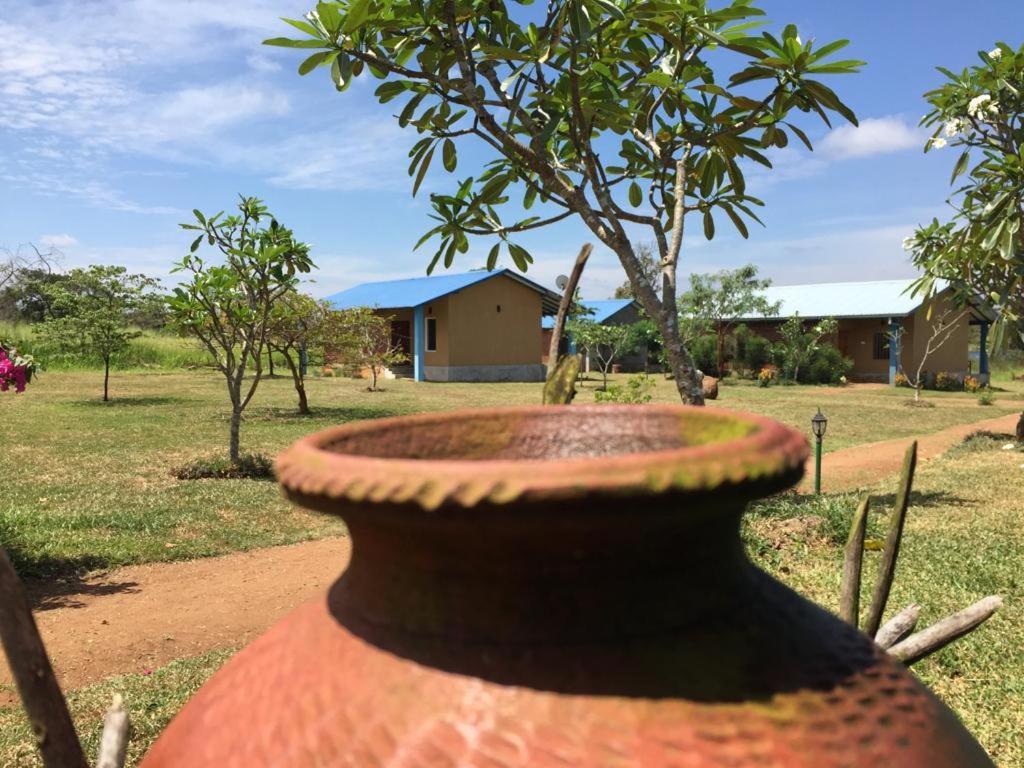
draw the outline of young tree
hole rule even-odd
[[[978,51],[981,63],[958,73],[939,67],[947,82],[924,95],[931,108],[921,123],[934,131],[924,151],[949,147],[959,150],[951,175],[951,185],[963,176],[949,201],[954,213],[944,224],[936,220],[918,229],[903,243],[925,275],[918,283],[916,289],[930,296],[939,289],[938,279],[948,282],[956,291],[962,304],[981,301],[998,313],[997,340],[1008,332],[1024,334],[1024,205],[1024,44],[1016,49],[1000,41],[990,52]],[[1024,442],[1024,412],[1017,424],[1017,439]]]
[[[703,334],[709,326],[714,328],[717,338],[717,366],[719,375],[724,375],[725,340],[732,328],[743,318],[756,315],[767,316],[778,314],[780,303],[770,303],[762,293],[772,282],[768,279],[757,279],[757,266],[750,264],[735,270],[725,270],[709,274],[693,274],[690,278],[690,289],[680,298],[681,314],[691,318],[692,332],[695,338]]]
[[[310,414],[305,386],[305,371],[309,353],[312,349],[322,353],[325,336],[328,332],[334,313],[327,301],[317,300],[305,294],[294,293],[285,296],[273,306],[268,326],[267,345],[270,352],[276,352],[283,357],[292,376],[298,399],[298,412],[304,415]]]
[[[573,319],[567,325],[568,332],[580,347],[586,350],[588,357],[595,359],[603,375],[602,390],[606,390],[608,385],[608,374],[615,360],[630,350],[636,344],[636,338],[630,325],[603,325],[587,319]]]
[[[651,244],[643,243],[634,245],[639,271],[644,282],[657,292],[661,277],[659,264]],[[636,291],[633,287],[631,280],[627,278],[625,282],[615,289],[614,298],[619,299],[637,299]],[[684,340],[684,348],[686,345]]]
[[[83,269],[77,268],[67,273],[62,281],[45,286],[50,303],[50,314],[40,327],[41,334],[62,350],[96,355],[102,360],[104,369],[103,390],[103,402],[109,401],[109,377],[111,357],[126,348],[131,340],[141,334],[132,325],[132,314],[148,302],[157,284],[155,280],[139,274],[128,274],[124,267],[94,265]]]
[[[276,303],[295,291],[299,273],[308,273],[313,266],[307,245],[294,239],[293,232],[277,223],[260,199],[240,196],[239,214],[224,217],[222,212],[208,218],[198,210],[194,211],[197,224],[181,224],[182,228],[200,232],[191,245],[190,251],[172,270],[188,273],[188,281],[178,285],[169,299],[172,321],[181,330],[197,337],[213,357],[226,382],[231,408],[229,458],[237,464],[242,413],[255,394],[263,373],[262,362],[272,310]],[[220,253],[221,263],[209,263],[197,253],[204,240]]]
[[[800,367],[809,361],[818,349],[824,339],[835,335],[838,329],[838,322],[833,318],[822,319],[808,330],[805,330],[806,322],[796,314],[786,320],[780,328],[780,338],[779,347],[784,363],[784,368],[795,384],[798,379]]]
[[[689,215],[699,216],[707,239],[715,235],[715,211],[725,215],[744,237],[759,200],[747,194],[743,168],[747,160],[771,167],[764,148],[786,146],[791,134],[810,147],[806,134],[789,119],[793,112],[813,112],[828,123],[830,110],[855,123],[855,116],[817,76],[857,72],[861,61],[829,59],[846,41],[824,44],[802,40],[793,24],[778,35],[751,33],[764,13],[749,0],[732,0],[714,8],[706,0],[654,4],[640,0],[551,0],[543,10],[522,10],[529,0],[396,0],[382,4],[359,0],[322,1],[303,20],[285,20],[306,35],[303,39],[274,38],[266,44],[311,49],[298,70],[304,75],[322,66],[340,92],[366,72],[385,80],[376,90],[381,103],[406,96],[397,121],[424,134],[410,151],[414,195],[436,155],[450,174],[458,167],[457,141],[479,141],[493,158],[481,171],[463,178],[452,193],[431,196],[436,224],[420,241],[439,240],[428,270],[468,251],[471,235],[494,239],[487,266],[496,265],[503,243],[516,266],[525,272],[533,258],[512,237],[574,216],[617,255],[641,304],[662,333],[680,397],[686,402],[703,402],[700,379],[677,331],[677,270]],[[646,229],[656,246],[660,273],[658,290],[647,283],[627,230]],[[542,202],[546,211],[518,218],[519,200],[524,210]],[[501,218],[509,207],[516,212],[514,221]]]
[[[341,353],[345,360],[366,367],[370,372],[372,381],[370,391],[378,391],[378,380],[384,369],[407,361],[407,355],[391,334],[391,318],[379,315],[370,307],[358,307],[337,312],[331,335],[327,340],[328,347]]]
[[[957,328],[960,321],[969,314],[969,309],[962,309],[946,308],[933,321],[929,321],[927,328],[923,326],[919,329],[915,326],[915,333],[922,333],[929,329],[930,331],[913,377],[907,375],[904,371],[907,381],[914,390],[914,401],[919,403],[924,381],[923,377],[926,363],[929,357],[945,344]],[[900,328],[896,335],[895,342],[899,344],[904,334],[904,329]]]
[[[0,247],[0,318],[12,321],[42,322],[47,317],[50,301],[44,289],[65,277],[54,269],[62,255],[55,247],[43,250],[30,243],[13,250],[5,247]]]

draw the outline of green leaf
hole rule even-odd
[[[355,31],[365,23],[369,14],[370,0],[352,0],[349,6],[347,15],[342,28],[342,32],[346,34],[350,34]]]
[[[444,168],[449,172],[453,172],[457,166],[457,158],[456,147],[454,143],[450,138],[445,138],[442,149],[443,151],[442,156]]]
[[[634,207],[639,207],[642,202],[642,189],[636,181],[632,181],[629,187],[628,195],[630,204]]]
[[[328,58],[336,55],[336,51],[327,50],[319,52],[312,55],[302,62],[297,70],[300,75],[306,75],[318,66],[325,62]]]
[[[731,206],[727,205],[723,205],[722,207],[726,212],[741,235],[746,240],[749,236],[749,232],[747,227],[739,215],[735,212]]]
[[[967,169],[970,157],[970,153],[969,150],[965,150],[961,155],[954,167],[950,181],[951,184]]]
[[[190,248],[190,252],[195,252],[199,247],[203,239],[203,235],[198,236],[192,243]]]
[[[276,38],[272,38],[262,41],[262,45],[293,48],[323,48],[326,44],[321,40],[295,40],[287,38],[280,37]]]
[[[196,218],[201,224],[205,226],[207,222],[204,216],[201,211],[197,209],[193,209],[193,212]]]
[[[592,0],[595,4],[607,12],[617,20],[625,20],[626,17],[622,10],[615,3],[610,0]]]
[[[488,270],[491,271],[496,267],[500,251],[501,242],[499,240],[491,249],[488,255],[486,265]]]
[[[704,212],[703,221],[703,227],[705,236],[707,240],[713,239],[715,232],[715,226],[713,216],[711,210],[709,209]]]
[[[527,271],[529,264],[533,262],[532,256],[523,247],[509,242],[508,246],[510,255],[518,269],[523,272]]]
[[[415,180],[412,193],[414,197],[417,193],[423,179],[429,166],[436,147],[436,145],[431,147],[419,165],[419,169]]]

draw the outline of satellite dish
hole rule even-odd
[[[568,277],[564,275],[559,275],[556,279],[556,285],[559,290],[564,290],[568,284]]]

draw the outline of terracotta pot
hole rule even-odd
[[[858,632],[763,573],[746,559],[738,531],[746,502],[793,485],[801,476],[808,446],[800,433],[765,418],[678,406],[577,406],[498,409],[381,420],[338,427],[301,440],[279,458],[278,473],[288,496],[300,504],[344,517],[353,540],[352,563],[326,595],[302,606],[236,656],[199,691],[163,734],[143,763],[144,767],[452,766],[481,768],[579,766],[762,766],[935,768],[992,765],[956,717],[905,670]]]

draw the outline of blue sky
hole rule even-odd
[[[392,117],[393,105],[377,105],[370,78],[339,95],[320,72],[301,79],[295,72],[299,52],[260,46],[263,38],[288,33],[279,16],[301,16],[313,3],[261,0],[207,2],[171,0],[0,0],[0,246],[29,242],[57,245],[69,266],[108,262],[163,278],[190,240],[177,226],[194,206],[211,213],[231,205],[238,192],[262,196],[282,221],[313,246],[319,269],[311,291],[322,296],[365,280],[423,274],[428,254],[411,248],[429,225],[426,191],[451,189],[450,176],[431,174],[416,200],[411,197],[406,152],[416,136],[400,131]],[[937,151],[925,156],[917,121],[926,110],[920,94],[941,82],[935,64],[956,69],[976,61],[976,51],[1024,28],[1024,4],[1017,0],[987,0],[969,5],[949,0],[867,0],[863,2],[760,0],[775,28],[796,22],[803,37],[826,41],[845,36],[852,41],[845,54],[868,61],[862,74],[829,80],[862,119],[860,129],[802,122],[817,146],[814,154],[788,149],[776,155],[777,171],[751,179],[750,188],[765,200],[765,228],[755,227],[746,242],[723,225],[714,241],[688,237],[681,266],[683,275],[753,263],[778,283],[889,278],[913,274],[900,245],[913,226],[943,212],[952,157]],[[529,275],[548,285],[570,266],[581,243],[592,239],[582,225],[567,222],[522,238],[537,259]],[[582,284],[586,298],[604,298],[625,278],[614,256],[599,246]],[[479,267],[491,244],[480,240],[454,269]]]

